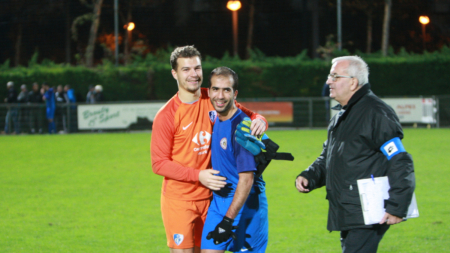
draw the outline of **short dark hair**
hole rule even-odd
[[[233,91],[239,90],[238,89],[238,77],[236,73],[231,69],[227,67],[223,66],[215,68],[210,74],[209,81],[209,88],[211,88],[212,82],[211,84],[211,80],[213,76],[217,76],[232,77],[233,81],[233,87],[232,85]]]
[[[186,58],[199,57],[201,61],[201,55],[199,51],[193,46],[182,46],[184,47],[179,47],[175,48],[170,57],[170,63],[173,70],[176,70],[177,68],[177,59],[180,58]]]

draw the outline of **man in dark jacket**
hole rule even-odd
[[[24,132],[24,128],[26,128],[26,124],[24,124],[28,119],[28,108],[25,106],[28,102],[28,92],[27,88],[25,84],[20,85],[21,91],[19,94],[17,98],[17,101],[20,105],[18,109],[18,115],[19,129],[23,132]]]
[[[29,112],[29,118],[30,132],[33,134],[37,131],[42,134],[42,128],[43,110],[41,104],[43,103],[43,99],[42,97],[43,95],[39,89],[39,84],[35,82],[32,86],[32,90],[30,91],[28,95],[28,99],[29,103],[33,105],[30,109]]]
[[[12,104],[7,107],[8,110],[5,119],[5,125],[4,132],[8,135],[11,131],[12,123],[14,126],[14,132],[15,134],[19,134],[18,108],[17,103],[17,93],[14,88],[14,83],[10,80],[7,84],[7,96],[4,100],[5,103]]]
[[[332,66],[327,82],[330,88],[330,97],[340,103],[332,109],[340,110],[330,121],[328,129],[328,138],[323,145],[323,150],[320,156],[304,171],[296,178],[296,187],[298,191],[304,193],[325,186],[329,203],[328,224],[326,228],[330,231],[341,231],[341,244],[343,252],[376,252],[380,241],[390,225],[398,224],[405,217],[415,188],[415,180],[413,163],[411,155],[406,152],[401,142],[403,132],[398,118],[394,111],[371,91],[368,81],[368,65],[358,56],[346,56],[333,59]],[[358,179],[370,178],[375,177],[387,176],[390,184],[389,197],[385,202],[385,214],[378,224],[365,225],[361,205],[357,183]],[[394,148],[385,150],[386,146]]]

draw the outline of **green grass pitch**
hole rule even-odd
[[[0,136],[0,252],[168,252],[160,211],[160,192],[162,177],[152,173],[149,154],[151,133],[115,133],[111,134],[88,134],[29,136]],[[340,252],[339,232],[329,233],[326,229],[327,205],[324,188],[302,195],[295,190],[294,181],[299,172],[305,169],[320,153],[326,130],[302,130],[297,131],[269,131],[269,136],[281,146],[280,151],[292,152],[295,157],[295,162],[273,161],[264,175],[269,203],[269,244],[266,252]],[[450,133],[449,129],[405,129],[404,147],[414,158],[417,184],[416,191],[420,217],[391,227],[380,245],[379,252],[450,252],[450,246],[450,157],[449,153]]]

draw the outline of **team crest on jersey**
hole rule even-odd
[[[182,242],[184,239],[184,235],[182,234],[174,234],[173,237],[175,243],[179,246]]]
[[[214,123],[216,121],[217,115],[217,113],[214,109],[213,111],[209,111],[209,117],[212,123]]]
[[[220,145],[225,151],[227,147],[227,140],[225,136],[224,138],[222,138],[220,142]]]

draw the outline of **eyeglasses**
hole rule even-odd
[[[327,76],[329,80],[331,78],[333,82],[336,82],[338,78],[354,78],[354,76],[347,76],[339,75],[335,73],[334,74],[330,74]]]

